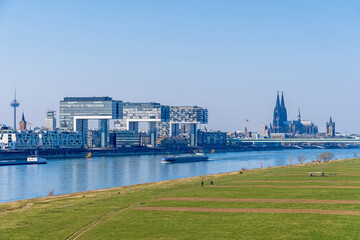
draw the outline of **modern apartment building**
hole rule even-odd
[[[4,129],[0,131],[0,145],[5,149],[27,149],[43,147],[44,148],[54,148],[63,147],[74,148],[78,148],[83,146],[82,137],[81,133],[76,132],[62,131],[43,131],[39,130],[35,131],[32,130],[18,131],[10,129]]]

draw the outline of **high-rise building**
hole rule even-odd
[[[99,132],[101,138],[101,147],[107,147],[109,140],[108,134],[109,126],[109,120],[114,119],[122,119],[123,113],[123,105],[122,101],[116,101],[109,97],[65,97],[64,100],[60,101],[60,128],[69,131],[74,131],[82,133],[82,142],[87,145],[88,139],[88,119],[98,120],[100,129],[99,130],[104,132]]]
[[[159,103],[150,102],[148,103],[137,103],[125,102],[123,105],[123,119],[115,121],[115,130],[137,132],[139,131],[139,122],[147,122],[149,125],[149,133],[150,145],[156,146],[156,140],[159,135],[158,128],[159,124],[169,122],[170,118],[170,107],[162,105]]]
[[[196,146],[198,142],[197,137],[198,133],[198,129],[197,129],[200,124],[208,124],[208,110],[204,108],[196,106],[171,106],[170,111],[170,123],[169,128],[170,126],[169,132],[172,136],[176,136],[180,133],[179,128],[179,124],[186,124],[189,129],[189,142],[191,146]]]
[[[158,137],[165,137],[171,134],[175,135],[179,135],[179,124],[186,124],[190,125],[190,129],[189,133],[191,146],[195,146],[197,142],[196,138],[197,132],[197,125],[207,123],[207,109],[202,108],[195,106],[179,106],[171,107],[152,102],[142,103],[137,103],[116,101],[109,97],[66,97],[60,103],[60,128],[66,130],[79,132],[83,132],[83,142],[88,143],[88,119],[99,120],[99,132],[101,147],[108,147],[110,142],[109,133],[110,127],[109,120],[115,120],[114,124],[115,130],[139,133],[139,122],[149,123],[148,137],[150,141],[149,145],[156,146]]]
[[[54,131],[56,128],[56,124],[55,111],[47,111],[45,121],[45,129],[52,131]]]
[[[22,118],[20,122],[19,123],[20,130],[26,130],[27,126],[27,123],[24,116],[24,113],[22,113]]]
[[[334,123],[331,116],[329,122],[326,123],[326,135],[329,137],[335,137],[335,121]]]

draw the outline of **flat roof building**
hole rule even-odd
[[[56,129],[56,124],[55,111],[47,111],[45,121],[45,129],[48,130],[52,131]]]
[[[87,138],[88,130],[88,120],[91,119],[95,120],[99,120],[99,129],[101,132],[101,146],[106,147],[109,142],[108,136],[109,128],[109,119],[121,119],[123,115],[123,106],[122,101],[116,101],[109,97],[65,97],[64,100],[60,101],[60,128],[65,130],[72,131],[82,132],[83,136],[83,142],[86,143],[88,142]]]

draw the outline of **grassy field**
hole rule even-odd
[[[0,204],[0,239],[360,239],[360,159],[347,159],[318,164],[314,163],[264,169],[246,170],[241,174],[236,172],[131,186],[130,191],[125,187],[57,196]],[[327,176],[309,177],[308,171],[323,171]],[[214,180],[214,185],[210,185],[210,180]],[[201,188],[201,180],[205,185]]]

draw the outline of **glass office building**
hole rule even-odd
[[[105,131],[101,135],[105,137],[102,141],[102,147],[106,147],[108,143],[108,137],[106,137],[108,135],[108,121],[111,119],[121,119],[123,116],[123,106],[122,101],[116,101],[109,97],[65,97],[64,100],[60,101],[60,128],[65,130],[72,131],[83,132],[83,142],[87,144],[88,124],[89,119],[99,120],[102,127],[101,131]]]
[[[208,124],[208,110],[197,106],[172,106],[170,113],[170,127],[169,131],[172,136],[176,136],[179,132],[179,124],[185,124],[189,125],[190,131],[189,135],[190,145],[195,147],[197,144],[197,128],[199,124]]]
[[[76,131],[74,119],[122,119],[123,111],[122,106],[122,101],[116,101],[109,97],[65,97],[64,100],[60,101],[60,128],[67,130]]]
[[[146,103],[131,103],[127,102],[123,104],[123,119],[126,120],[143,121],[147,122],[154,121],[162,121],[166,122],[169,121],[170,117],[170,108],[171,107],[162,105],[159,103],[152,103],[154,102]]]

